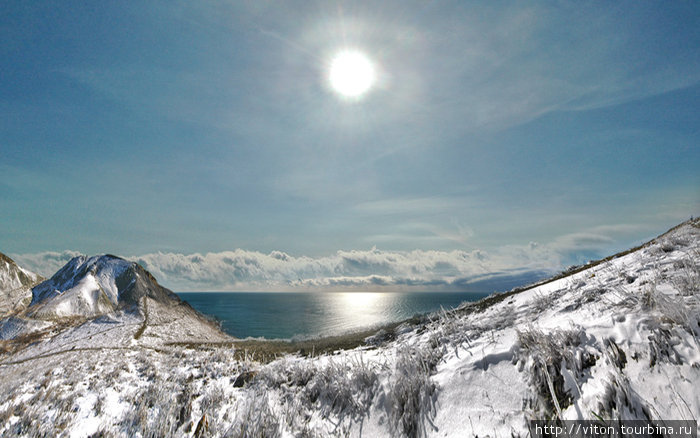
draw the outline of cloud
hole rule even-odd
[[[70,260],[75,257],[81,254],[75,251],[66,250],[61,252],[46,252],[31,254],[11,254],[10,257],[20,266],[47,278],[50,277]]]
[[[466,284],[471,278],[476,279],[517,265],[522,272],[534,270],[552,270],[557,261],[540,259],[544,262],[533,263],[534,258],[515,260],[504,254],[490,255],[482,251],[385,251],[373,248],[369,250],[338,251],[330,256],[315,258],[302,256],[297,257],[278,251],[267,254],[258,252],[241,250],[202,254],[153,253],[134,258],[165,284],[179,290],[238,290],[337,289],[447,289]]]
[[[296,256],[277,250],[266,253],[241,249],[220,252],[183,254],[171,252],[155,252],[126,258],[137,262],[152,273],[160,283],[176,291],[254,291],[317,290],[466,290],[484,285],[491,290],[504,290],[516,284],[532,280],[547,273],[552,273],[584,257],[606,254],[616,241],[612,236],[638,230],[638,225],[600,226],[579,232],[562,235],[546,243],[532,241],[521,245],[506,245],[486,251],[481,249],[444,251],[432,250],[388,251],[374,247],[368,250],[340,250],[330,255],[318,257]],[[20,265],[48,277],[78,253],[73,251],[11,255]]]
[[[380,249],[339,251],[329,256],[315,258],[303,256],[293,256],[281,251],[265,253],[240,249],[207,254],[152,253],[128,258],[139,263],[152,273],[162,284],[177,291],[232,290],[322,290],[352,289],[375,290],[431,290],[462,289],[472,280],[477,281],[507,271],[518,273],[555,270],[558,262],[557,258],[544,258],[527,247],[519,248],[513,247],[491,253],[480,251],[384,251]],[[78,253],[71,251],[18,255],[14,256],[20,265],[49,276]]]

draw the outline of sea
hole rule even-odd
[[[456,307],[466,301],[476,301],[489,294],[478,292],[279,292],[180,292],[179,296],[200,312],[218,321],[225,332],[237,338],[298,339],[335,335],[372,328],[407,319],[413,316]]]

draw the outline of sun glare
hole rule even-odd
[[[374,67],[368,57],[362,53],[357,51],[344,51],[337,54],[332,60],[330,65],[329,78],[331,86],[334,90],[342,96],[350,98],[358,98],[365,94],[371,87],[375,80],[375,72]]]

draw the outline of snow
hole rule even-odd
[[[116,284],[121,275],[135,263],[111,256],[96,256],[92,257],[78,256],[73,259],[50,279],[34,288],[33,293],[32,305],[43,304],[41,308],[37,309],[36,314],[45,316],[64,317],[75,315],[94,316],[102,314],[110,310],[110,304],[116,306],[119,302],[119,289]]]
[[[51,324],[48,322],[35,320],[33,319],[27,319],[13,316],[0,321],[0,340],[7,340],[16,338],[21,335],[26,335],[47,328]]]
[[[24,274],[31,282],[35,282],[40,278],[37,274],[18,266],[11,261],[5,258],[0,258],[0,292],[8,291],[28,286],[21,280],[21,274]]]
[[[7,314],[20,310],[26,306],[26,302],[31,298],[31,287],[40,281],[41,277],[32,272],[22,268],[15,264],[15,262],[0,252],[0,315]]]
[[[633,252],[522,292],[493,297],[490,306],[467,304],[432,316],[418,324],[402,324],[389,336],[376,336],[364,346],[313,357],[286,355],[266,364],[242,359],[234,342],[182,307],[145,298],[141,312],[114,312],[74,324],[36,328],[34,333],[43,333],[38,341],[0,357],[0,434],[7,436],[61,435],[83,437],[98,433],[114,436],[193,436],[198,427],[210,436],[432,436],[526,436],[530,419],[698,419],[700,415],[700,283],[700,222],[686,224]],[[119,269],[104,270],[70,283],[70,290],[89,291],[100,285],[111,298],[110,286]],[[10,340],[26,322],[15,320],[0,327]],[[71,266],[89,263],[87,258]]]

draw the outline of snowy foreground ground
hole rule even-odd
[[[364,436],[527,436],[529,419],[634,419],[697,420],[700,416],[700,227],[699,221],[681,226],[640,249],[523,292],[500,295],[388,331],[380,332],[358,348],[315,357],[288,355],[265,364],[234,357],[236,347],[218,334],[165,318],[159,324],[157,304],[151,303],[148,325],[136,315],[116,314],[62,329],[0,356],[0,436],[283,436],[287,437]]]

